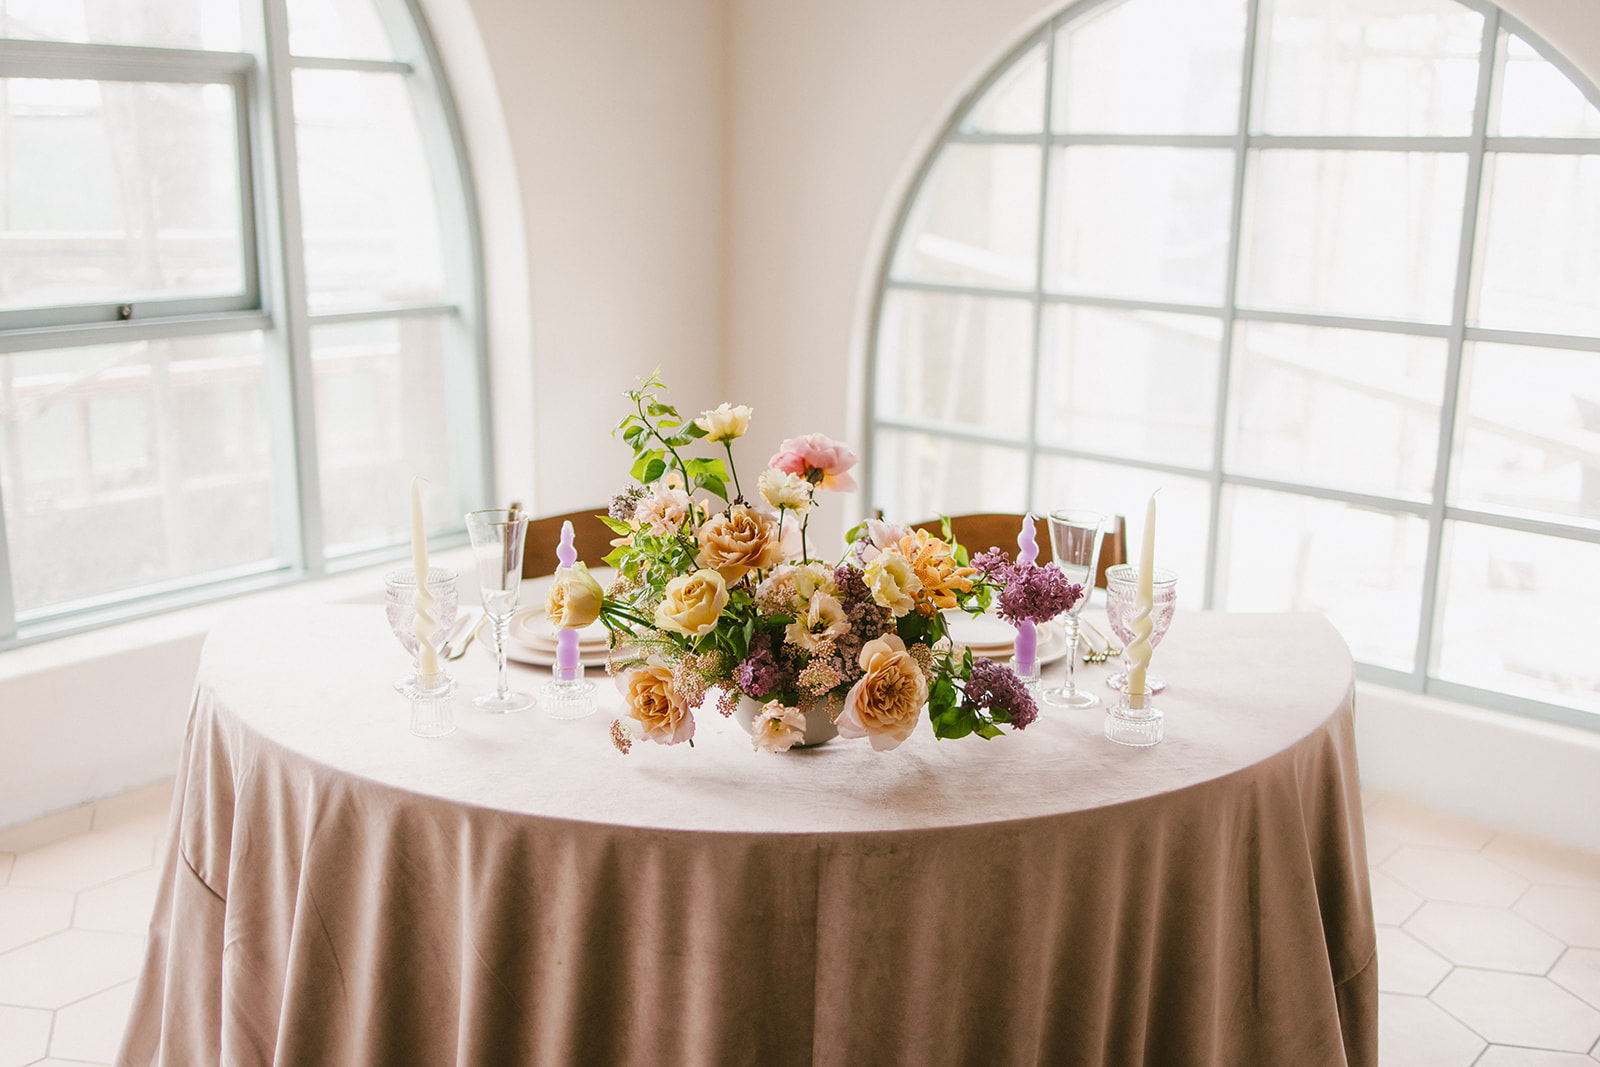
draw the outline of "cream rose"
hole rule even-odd
[[[766,704],[761,714],[754,720],[751,730],[752,742],[755,750],[775,753],[783,752],[804,739],[806,724],[805,716],[796,708],[786,707],[776,702]]]
[[[843,710],[836,721],[839,735],[848,738],[867,737],[875,751],[894,749],[914,731],[928,694],[926,678],[898,635],[889,634],[868,642],[861,650],[859,662],[866,674],[848,691]]]
[[[750,571],[769,569],[781,562],[780,528],[776,518],[741,504],[735,504],[726,511],[713,517],[701,527],[698,533],[699,549],[696,560],[697,567],[716,569],[727,582],[734,582]]]
[[[786,627],[785,637],[787,642],[808,651],[814,652],[824,644],[849,631],[851,627],[843,607],[836,598],[819,591],[812,595],[806,614]]]
[[[768,467],[758,478],[758,489],[763,499],[776,510],[790,510],[803,515],[811,506],[811,487],[804,477],[793,473]]]
[[[636,722],[645,737],[660,744],[673,744],[693,738],[695,724],[690,708],[672,692],[672,669],[659,659],[653,657],[644,664],[617,674],[616,683],[623,697],[628,716]]]
[[[604,592],[598,581],[590,574],[585,563],[579,562],[572,567],[557,569],[546,599],[546,614],[553,629],[569,629],[587,627],[599,617],[604,599]]]
[[[896,618],[901,617],[913,609],[915,605],[913,594],[921,589],[921,582],[908,560],[896,550],[886,549],[878,554],[864,569],[863,575],[876,603],[889,609]]]
[[[665,596],[655,613],[655,623],[659,628],[692,636],[700,636],[712,630],[729,600],[725,581],[716,570],[702,569],[693,573],[673,578],[666,587]]]
[[[713,442],[719,442],[738,438],[746,432],[752,413],[752,408],[743,405],[733,406],[727,403],[723,403],[713,410],[706,411],[694,420],[695,425],[706,432],[706,439]]]

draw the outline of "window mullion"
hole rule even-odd
[[[1413,688],[1426,689],[1433,643],[1447,497],[1461,376],[1486,141],[1488,116],[1499,30],[1498,9],[1485,12],[1479,60],[1480,66],[1472,133],[1469,143],[1455,288],[1447,346],[1447,363],[1442,389],[1436,457],[1418,626],[1416,650],[1412,673]]]
[[[11,559],[5,513],[4,486],[0,483],[0,647],[15,638],[17,632],[14,589],[11,577]],[[0,355],[0,411],[11,411],[15,402],[13,384],[14,362]],[[20,464],[16,464],[16,426],[13,419],[0,419],[0,431],[12,438],[5,443],[4,456],[13,466],[15,472],[20,473]],[[13,489],[21,489],[21,477],[10,478]]]
[[[1037,236],[1034,283],[1030,294],[1032,325],[1029,359],[1029,388],[1026,395],[1031,398],[1026,416],[1026,446],[1023,490],[1026,512],[1034,512],[1038,455],[1038,429],[1039,385],[1041,379],[1045,270],[1047,258],[1050,191],[1050,137],[1053,119],[1056,25],[1052,22],[1044,35],[1044,62],[1042,127],[1038,141],[1040,154],[1037,208]]]
[[[256,103],[261,188],[256,198],[262,219],[264,302],[277,328],[267,335],[274,358],[266,359],[264,385],[273,433],[279,543],[294,546],[299,567],[309,574],[320,575],[325,569],[313,369],[311,361],[291,62],[288,41],[288,18],[285,0],[263,0],[261,87]]]
[[[1237,292],[1237,281],[1242,247],[1242,222],[1246,164],[1250,142],[1249,124],[1253,91],[1254,60],[1259,14],[1259,0],[1248,0],[1241,57],[1240,97],[1232,146],[1235,158],[1230,207],[1229,245],[1226,262],[1216,391],[1213,420],[1213,435],[1208,492],[1210,502],[1204,570],[1203,609],[1213,610],[1218,592],[1221,518],[1223,484],[1223,457],[1225,445]]]

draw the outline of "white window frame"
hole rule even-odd
[[[1210,510],[1202,604],[1214,607],[1223,489],[1227,486],[1254,488],[1419,517],[1429,523],[1420,615],[1411,672],[1357,663],[1358,678],[1461,702],[1600,731],[1600,714],[1429,676],[1445,523],[1449,520],[1600,545],[1600,527],[1488,512],[1446,504],[1465,343],[1494,342],[1600,353],[1600,337],[1488,329],[1466,324],[1485,154],[1600,154],[1600,138],[1489,137],[1488,115],[1500,33],[1505,30],[1524,40],[1600,107],[1600,89],[1524,25],[1485,0],[1455,0],[1484,16],[1472,132],[1460,137],[1285,136],[1250,133],[1259,0],[1248,0],[1236,132],[1218,135],[1068,134],[1052,132],[1057,31],[1112,0],[1082,0],[1066,7],[1023,41],[955,108],[939,140],[923,162],[902,204],[878,274],[869,345],[866,390],[869,425],[865,450],[869,507],[878,506],[887,473],[873,459],[880,430],[913,432],[933,438],[1019,450],[1026,459],[1025,499],[1016,507],[1037,510],[1036,466],[1041,455],[1208,480]],[[1468,167],[1450,321],[1441,325],[1350,316],[1257,310],[1235,306],[1248,152],[1263,148],[1285,148],[1467,154]],[[1223,469],[1234,327],[1237,322],[1282,323],[1444,339],[1448,349],[1431,498],[1421,501],[1232,473]],[[1084,144],[1220,148],[1234,152],[1225,292],[1219,304],[1199,305],[1054,293],[1044,290],[1051,148]],[[1218,319],[1222,329],[1210,466],[1183,466],[1040,442],[1034,397],[1040,377],[1043,311],[1050,304],[1186,314]],[[1027,424],[1014,434],[881,413],[877,389],[882,327],[887,297],[896,291],[1029,300],[1033,311]],[[893,268],[914,207],[946,146],[961,144],[1038,146],[1041,151],[1036,264],[1032,288],[926,282],[893,277]],[[1028,52],[1044,47],[1044,112],[1041,133],[1011,134],[965,132],[959,128],[973,108]]]

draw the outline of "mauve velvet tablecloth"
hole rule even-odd
[[[121,1064],[753,1064],[1375,1065],[1377,970],[1352,722],[1352,667],[1347,648],[1325,620],[1309,615],[1180,614],[1156,655],[1168,740],[1152,750],[1123,749],[1101,738],[1102,711],[1045,710],[1032,728],[996,741],[935,742],[926,725],[892,754],[847,740],[778,757],[755,753],[736,725],[704,711],[695,747],[640,744],[624,758],[605,736],[621,702],[602,676],[602,713],[576,722],[480,715],[461,703],[456,734],[429,742],[408,735],[406,703],[389,688],[404,662],[379,607],[297,607],[230,618],[208,638],[176,785],[171,841]],[[453,666],[466,696],[491,684],[492,663],[475,652]],[[1104,667],[1079,675],[1101,693]]]

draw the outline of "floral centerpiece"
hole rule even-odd
[[[910,736],[926,711],[936,737],[990,737],[1031,724],[1038,712],[1029,691],[1009,668],[950,645],[944,612],[954,608],[980,614],[998,595],[1000,612],[1011,621],[1050,619],[1072,605],[1084,592],[1053,565],[1014,564],[998,549],[971,561],[945,525],[943,537],[871,519],[848,533],[849,547],[839,560],[815,559],[807,530],[820,493],[854,491],[855,454],[819,433],[784,441],[746,497],[733,460],[733,442],[747,431],[752,410],[726,404],[687,421],[664,399],[665,387],[655,375],[626,394],[634,408],[615,429],[634,452],[633,484],[614,499],[605,520],[618,537],[606,561],[619,575],[605,592],[581,564],[558,572],[546,607],[555,626],[582,626],[600,619],[612,634],[611,670],[624,697],[626,719],[612,723],[612,737],[625,752],[636,734],[665,745],[693,739],[696,712],[712,704],[725,715],[745,701],[755,748],[782,752],[805,738],[808,720],[823,714],[842,738],[866,737],[876,751],[893,749]],[[690,456],[692,446],[719,445],[722,456]]]

